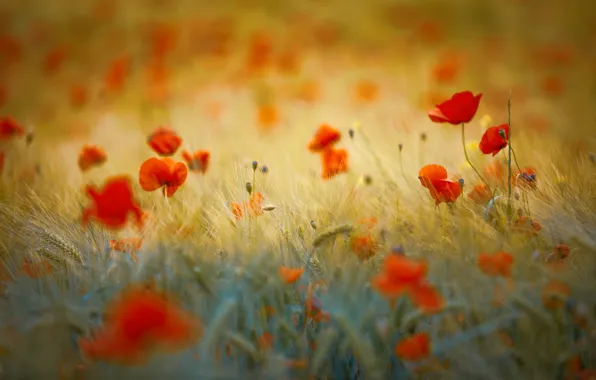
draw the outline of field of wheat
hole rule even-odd
[[[210,3],[193,0],[0,1],[0,380],[59,379],[525,379],[596,380],[596,51],[593,7],[588,1],[520,0],[449,1],[225,0]]]

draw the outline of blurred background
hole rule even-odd
[[[500,123],[505,122],[509,92],[512,100],[512,127],[529,134],[546,134],[567,139],[571,145],[592,149],[596,128],[596,3],[586,0],[457,0],[453,1],[407,0],[379,0],[362,2],[341,0],[228,0],[208,1],[186,0],[0,0],[0,114],[14,117],[38,134],[53,137],[83,138],[105,112],[118,112],[143,122],[130,124],[149,130],[166,121],[173,108],[187,106],[198,112],[196,117],[226,133],[245,125],[228,122],[229,116],[250,110],[256,128],[263,132],[289,127],[283,110],[296,104],[313,107],[325,103],[346,110],[368,107],[378,128],[404,124],[410,132],[418,130],[409,115],[421,114],[456,91],[467,89],[484,94],[481,111]],[[382,113],[370,106],[380,101],[385,105]]]

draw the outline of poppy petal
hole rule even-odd
[[[168,174],[168,165],[163,161],[157,158],[153,157],[147,160],[141,165],[139,173],[139,183],[142,189],[146,191],[153,191],[158,189],[163,186],[165,178],[167,178]]]

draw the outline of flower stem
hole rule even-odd
[[[461,125],[461,130],[463,149],[465,157],[467,162],[481,180],[483,181],[492,197],[493,194],[490,186],[488,183],[475,167],[472,163],[467,153],[465,138],[465,125],[463,122]]]
[[[511,172],[512,156],[511,133],[511,91],[508,100],[508,125],[509,129],[508,138],[508,193],[507,214],[509,223],[511,222],[513,211],[511,202],[512,194]],[[517,165],[517,158],[516,163]]]
[[[249,199],[247,211],[249,209],[253,210],[252,209],[251,201],[252,199],[254,193],[255,195],[256,187],[256,168],[253,168],[252,183],[252,190],[250,194],[249,192]],[[252,219],[249,214],[248,229],[248,234],[249,244],[252,244]]]

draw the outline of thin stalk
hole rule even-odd
[[[253,168],[252,185],[252,190],[249,194],[249,209],[251,206],[252,195],[255,194],[256,188],[256,167]],[[249,243],[251,243],[252,235],[252,218],[249,217],[248,226]]]
[[[522,173],[522,171],[517,159],[516,154],[510,143],[508,142],[509,143],[509,147],[511,152],[512,153],[514,162],[519,172]]]
[[[167,289],[167,256],[165,250],[163,246],[161,246],[160,249],[161,262],[162,270],[162,290],[165,292]],[[166,207],[169,209],[170,206],[167,194],[167,188],[163,187],[163,191]]]
[[[461,127],[462,142],[464,154],[467,162],[481,180],[483,181],[492,197],[493,193],[489,184],[474,166],[469,158],[466,147],[465,134],[465,124],[463,123],[462,122]]]
[[[512,155],[511,134],[511,90],[510,92],[508,102],[508,125],[509,129],[508,138],[508,195],[507,212],[508,222],[511,223],[512,215],[513,214],[511,201],[512,195],[511,172]],[[516,162],[517,165],[517,159]]]
[[[398,184],[394,181],[384,165],[383,164],[379,156],[375,152],[375,150],[371,148],[371,144],[370,140],[363,130],[359,129],[358,133],[364,142],[368,152],[374,161],[376,167],[380,170],[384,180],[397,188],[399,188]]]

